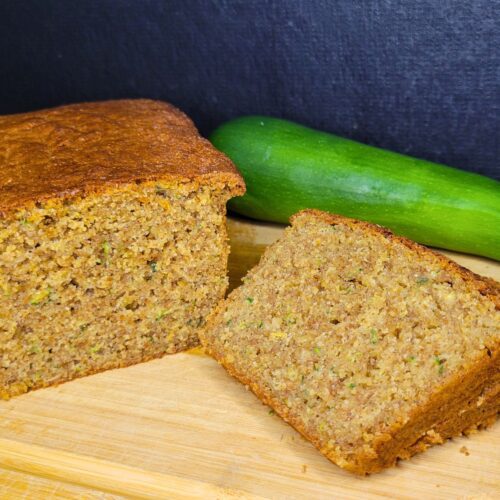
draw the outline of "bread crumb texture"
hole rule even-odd
[[[499,368],[500,314],[495,305],[498,298],[498,285],[489,279],[487,287],[481,287],[481,279],[441,256],[373,225],[308,210],[296,216],[283,237],[266,251],[261,261],[213,314],[201,338],[209,353],[308,438],[329,458],[340,466],[360,474],[377,471],[445,439],[493,423],[499,409]]]
[[[124,366],[195,346],[198,342],[197,334],[211,308],[223,297],[228,283],[226,272],[228,250],[225,222],[225,205],[233,190],[198,183],[171,180],[123,184],[98,195],[51,200],[12,212],[0,221],[0,396],[6,398],[34,389],[106,369]]]

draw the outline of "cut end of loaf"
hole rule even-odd
[[[125,366],[189,348],[198,343],[197,333],[211,309],[224,295],[227,285],[226,271],[228,250],[225,222],[225,203],[234,191],[234,187],[166,180],[124,185],[97,196],[79,197],[69,200],[52,200],[15,212],[0,222],[0,395],[6,398],[34,389],[111,368]]]
[[[499,334],[500,314],[495,305],[499,294],[498,284],[480,278],[437,254],[374,225],[316,211],[304,211],[294,216],[285,236],[268,249],[260,262],[214,314],[201,335],[202,342],[215,358],[317,446],[326,456],[343,468],[362,474],[375,472],[447,438],[491,423],[499,410]]]

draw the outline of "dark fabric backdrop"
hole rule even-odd
[[[12,113],[77,101],[143,96],[171,101],[190,114],[205,135],[223,121],[242,114],[259,113],[281,116],[368,143],[482,173],[499,179],[499,94],[500,0],[329,0],[1,0],[0,5],[0,113]]]

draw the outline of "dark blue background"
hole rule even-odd
[[[223,121],[242,114],[257,113],[277,115],[386,148],[493,176],[499,178],[499,90],[500,2],[496,0],[475,0],[471,2],[455,0],[173,0],[169,1],[139,0],[3,0],[0,4],[0,78],[0,113],[11,113],[77,101],[140,96],[169,100],[190,114],[205,135]]]

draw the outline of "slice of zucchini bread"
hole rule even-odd
[[[34,389],[106,369],[128,365],[191,347],[198,343],[197,332],[211,309],[224,295],[228,282],[226,274],[228,248],[225,224],[226,200],[245,191],[243,180],[229,159],[200,137],[189,118],[169,104],[146,100],[123,100],[72,105],[31,113],[0,117],[0,396],[5,398]]]
[[[446,439],[493,423],[500,408],[499,358],[500,354],[500,288],[495,281],[480,277],[438,254],[375,225],[317,211],[305,211],[295,215],[283,238],[268,248],[260,262],[246,277],[242,286],[238,288],[213,312],[200,336],[205,347],[228,371],[251,389],[336,464],[355,473],[364,474],[378,471]]]

